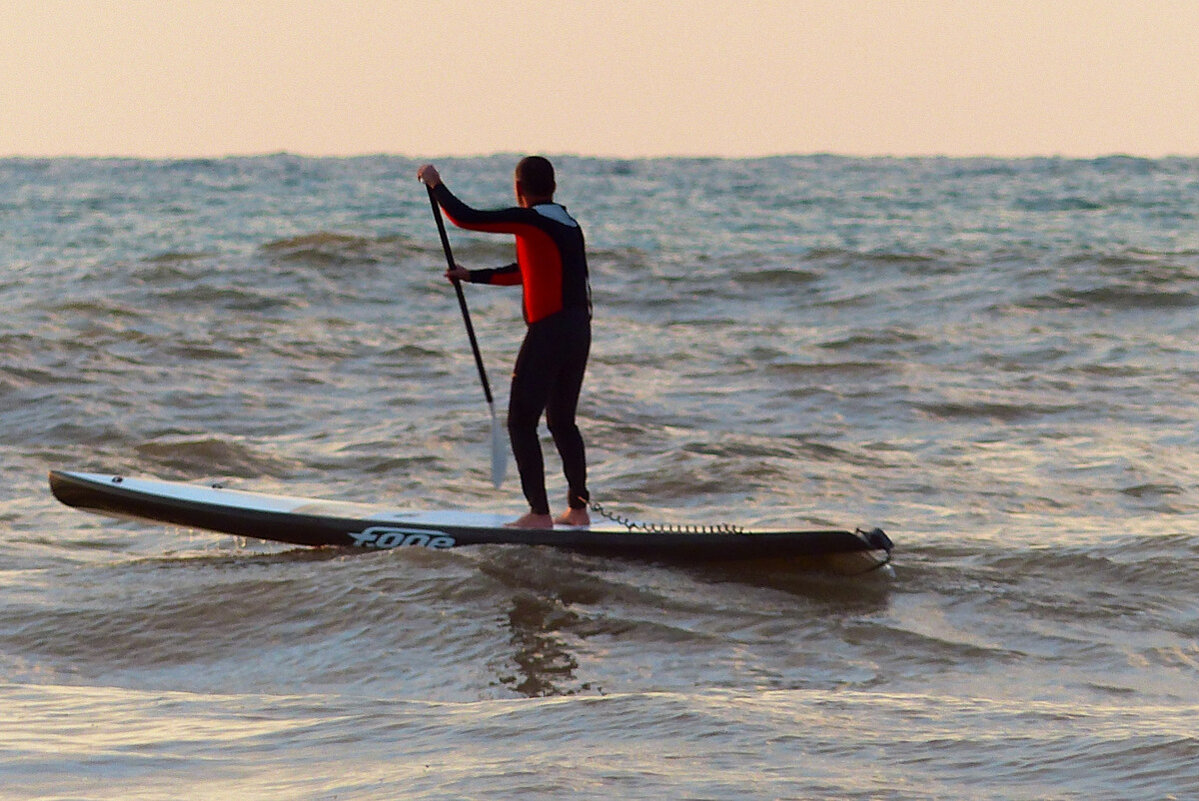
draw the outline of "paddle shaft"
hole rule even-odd
[[[459,281],[455,278],[452,282],[456,291],[457,297],[483,389],[487,403],[493,406],[493,398],[467,305],[465,297]],[[433,187],[426,186],[433,213],[438,229],[448,267],[451,271],[456,266],[453,260],[451,248],[440,207],[434,195]]]

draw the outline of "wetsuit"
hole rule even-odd
[[[568,485],[568,503],[572,509],[586,508],[589,496],[586,486],[585,447],[575,417],[591,343],[591,302],[583,235],[579,225],[560,204],[550,203],[491,211],[476,210],[464,204],[441,183],[433,193],[452,223],[464,229],[515,235],[517,262],[504,267],[470,271],[470,282],[503,285],[523,285],[523,315],[528,327],[513,372],[507,423],[513,451],[521,477],[522,489],[533,513],[550,514],[545,486],[544,465],[537,429],[543,411],[561,460]]]

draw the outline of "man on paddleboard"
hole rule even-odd
[[[551,529],[555,522],[570,525],[589,525],[584,442],[576,423],[576,412],[591,342],[591,302],[583,234],[577,221],[553,197],[556,187],[553,167],[546,158],[531,156],[521,160],[515,170],[516,207],[489,211],[471,208],[449,192],[433,164],[420,167],[417,177],[429,187],[447,217],[460,228],[516,236],[516,263],[493,269],[467,270],[456,265],[446,272],[447,279],[494,285],[523,285],[523,315],[528,328],[514,367],[507,422],[511,444],[530,511],[508,526]],[[544,464],[537,428],[543,413],[561,459],[568,486],[568,510],[556,519],[551,516],[545,487]]]

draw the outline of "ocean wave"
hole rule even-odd
[[[1167,309],[1186,309],[1199,305],[1199,291],[1161,291],[1133,285],[1111,285],[1084,289],[1060,289],[1050,293],[1033,297],[1018,303],[1019,307],[1033,310],[1054,309],[1105,308],[1124,311]]]
[[[167,251],[153,256],[146,257],[144,260],[146,264],[161,265],[171,265],[212,258],[217,255],[215,251]]]
[[[1011,422],[1068,413],[1077,409],[1076,405],[1031,404],[1021,400],[1014,400],[1010,402],[984,400],[969,402],[947,401],[914,403],[914,407],[931,417],[944,420],[971,419],[981,419]]]
[[[1087,212],[1100,211],[1106,208],[1106,204],[1089,198],[1076,196],[1055,197],[1023,198],[1017,200],[1014,204],[1016,208],[1026,211],[1037,212]]]
[[[190,478],[198,476],[225,476],[249,478],[288,475],[302,465],[297,459],[282,456],[262,446],[256,446],[245,440],[213,436],[195,437],[163,437],[135,445],[134,451],[145,469],[170,477]]]
[[[297,263],[320,267],[333,267],[355,265],[374,265],[389,260],[394,260],[396,251],[406,246],[407,242],[394,238],[380,239],[323,231],[270,242],[262,246],[262,250],[273,263]]]

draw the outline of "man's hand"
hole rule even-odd
[[[442,183],[438,170],[431,164],[427,164],[419,168],[417,175],[418,179],[424,183],[430,188],[434,188]]]
[[[461,281],[470,282],[470,274],[469,270],[460,267],[456,265],[451,269],[447,270],[445,273],[445,277],[452,282],[455,281]]]

